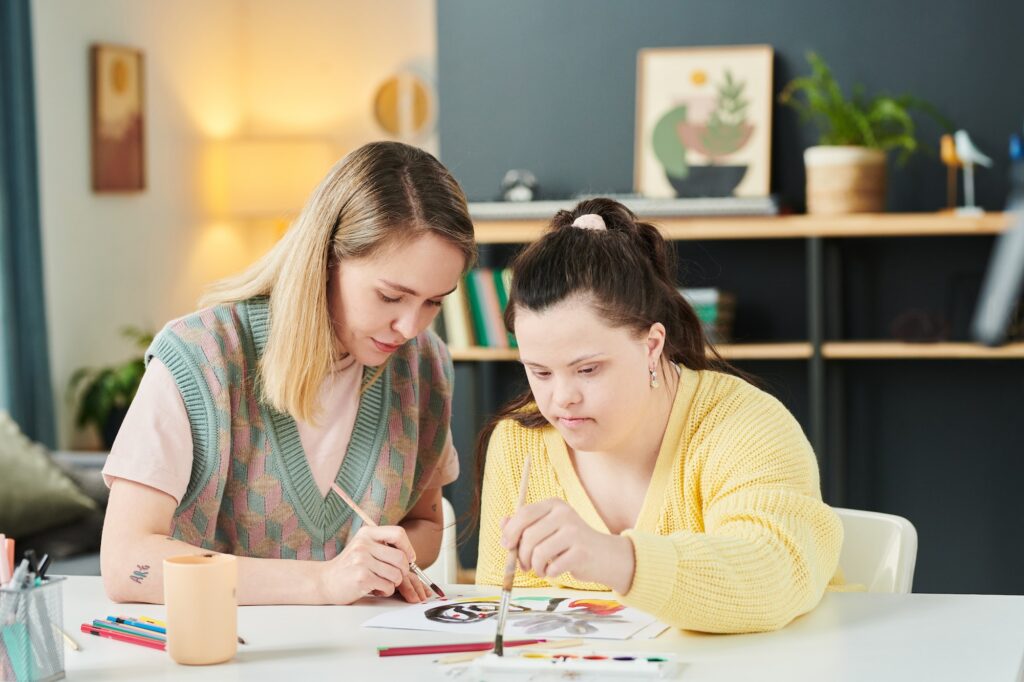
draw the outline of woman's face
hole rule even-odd
[[[663,345],[664,334],[662,325],[654,324],[650,333],[638,336],[632,329],[610,326],[584,297],[572,297],[540,313],[517,308],[515,318],[515,332],[521,359],[540,412],[558,431],[569,446],[577,451],[611,452],[628,447],[629,441],[642,426],[653,401],[648,368],[654,365]]]
[[[345,260],[330,272],[329,307],[336,335],[342,348],[362,364],[373,366],[380,365],[404,343],[420,334],[432,321],[439,312],[442,298],[454,291],[466,263],[463,254],[455,245],[432,233],[427,233],[412,241],[384,249],[369,257]]]

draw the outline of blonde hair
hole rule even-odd
[[[377,142],[362,146],[341,159],[315,189],[296,221],[276,246],[246,271],[213,284],[200,302],[201,307],[239,301],[262,295],[269,296],[271,322],[267,344],[259,365],[262,398],[276,409],[308,422],[316,417],[318,391],[335,358],[336,337],[328,309],[328,272],[330,265],[351,258],[371,257],[383,248],[404,244],[430,232],[456,245],[465,256],[465,270],[476,261],[476,245],[466,199],[457,182],[438,160],[423,150],[396,142]]]

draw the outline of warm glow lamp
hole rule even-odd
[[[332,144],[325,140],[308,138],[240,138],[224,141],[221,171],[222,175],[223,207],[227,216],[244,219],[277,218],[296,214],[302,207],[308,197],[338,158]]]

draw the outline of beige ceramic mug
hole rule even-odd
[[[237,562],[235,556],[220,554],[174,556],[164,560],[164,595],[167,612],[167,650],[171,658],[179,664],[200,665],[221,663],[232,658],[237,650]]]

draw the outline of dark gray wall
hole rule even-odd
[[[794,76],[807,72],[805,51],[818,50],[845,87],[862,82],[870,92],[910,93],[934,103],[955,125],[969,129],[979,146],[997,160],[996,169],[978,172],[978,200],[989,209],[1002,208],[1006,193],[1007,136],[1024,124],[1024,1],[1000,0],[972,3],[959,0],[776,0],[768,3],[751,0],[516,0],[438,0],[438,68],[441,156],[474,200],[496,198],[505,169],[524,167],[535,171],[546,196],[566,196],[583,191],[631,191],[632,185],[636,52],[643,47],[721,45],[767,43],[775,47],[775,92]],[[778,107],[773,138],[772,185],[786,200],[799,206],[803,200],[802,149],[816,141],[812,130],[799,126],[794,111]],[[936,158],[921,157],[892,174],[889,206],[894,210],[933,210],[944,203],[944,169]],[[926,119],[921,124],[923,139],[937,146],[938,127]]]
[[[748,1],[438,0],[438,38],[441,156],[474,200],[495,199],[505,169],[523,167],[537,173],[545,195],[561,197],[584,191],[630,191],[632,184],[636,52],[643,47],[768,43],[775,47],[775,91],[795,75],[806,73],[805,51],[819,50],[844,86],[860,81],[871,91],[908,92],[932,102],[998,161],[995,169],[978,171],[978,200],[988,210],[1002,209],[1007,189],[1007,136],[1024,124],[1024,1],[1004,0],[975,3],[927,0],[847,2],[802,0]],[[841,423],[829,425],[833,449],[825,454],[845,476],[837,503],[906,515],[916,524],[920,538],[916,591],[1024,593],[1024,504],[1019,501],[1024,462],[1018,415],[1024,415],[1024,361],[855,361],[829,363],[830,394],[841,411]],[[990,237],[831,241],[836,255],[827,277],[840,309],[827,311],[829,339],[892,338],[895,324],[909,314],[940,321],[948,338],[963,341],[992,242]],[[682,283],[724,287],[737,293],[736,335],[743,341],[807,339],[803,240],[679,243]],[[471,489],[471,443],[481,422],[521,379],[521,371],[508,363],[460,363],[457,372],[455,436],[465,474],[450,492],[464,508]],[[815,142],[814,131],[801,126],[792,110],[776,106],[773,135],[772,185],[786,203],[799,208],[803,202],[802,149]],[[945,171],[935,156],[921,156],[890,172],[890,211],[935,210],[944,204]],[[745,363],[807,428],[807,364],[802,362]],[[483,249],[484,264],[502,264],[510,254],[505,247]],[[940,130],[925,119],[921,137],[936,146]],[[463,547],[463,561],[474,564],[475,545]]]

